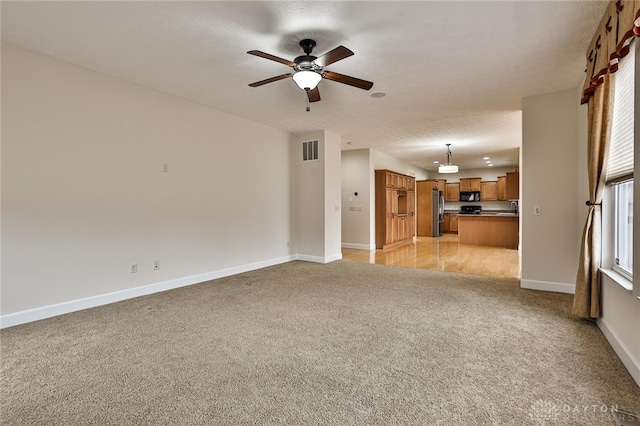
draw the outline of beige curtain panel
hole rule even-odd
[[[604,75],[617,71],[619,60],[628,54],[630,44],[636,37],[640,37],[640,0],[620,0],[611,1],[586,53],[587,59],[587,76],[583,90],[582,103],[587,103],[594,93],[597,87],[603,83]]]
[[[600,299],[599,270],[601,262],[601,205],[606,183],[605,179],[606,171],[607,156],[611,134],[612,111],[611,92],[611,76],[605,73],[598,89],[588,101],[588,170],[590,207],[582,238],[580,260],[577,274],[575,292],[573,300],[572,315],[584,318],[597,318],[601,317],[600,306]]]

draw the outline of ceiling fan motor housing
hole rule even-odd
[[[304,39],[299,42],[299,44],[305,53],[307,55],[311,55],[310,54],[315,46],[316,46],[316,42],[314,40],[310,39]]]
[[[296,57],[293,61],[297,64],[293,68],[297,71],[318,71],[322,69],[319,65],[315,64],[314,60],[318,57],[307,55]]]
[[[294,59],[295,64],[297,65],[293,68],[297,71],[319,71],[323,68],[314,62],[318,57],[311,55],[312,49],[316,46],[316,42],[311,39],[304,39],[299,42],[300,47],[302,48],[306,55],[299,56]]]

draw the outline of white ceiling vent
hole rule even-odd
[[[313,141],[309,141],[303,142],[302,147],[302,161],[313,161],[319,159],[318,148],[318,139]]]

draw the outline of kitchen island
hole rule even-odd
[[[460,244],[469,244],[502,247],[513,249],[518,249],[519,239],[519,215],[515,213],[484,213],[482,214],[464,215],[462,214],[458,215],[458,240]]]

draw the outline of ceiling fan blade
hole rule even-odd
[[[374,83],[368,81],[345,75],[329,71],[323,73],[324,78],[359,88],[366,90],[370,90]]]
[[[354,52],[347,48],[343,46],[339,46],[334,49],[315,59],[313,62],[322,67],[323,67],[348,57],[354,55]]]
[[[308,91],[307,93],[309,101],[310,102],[316,102],[321,100],[319,90],[317,86],[313,89]]]
[[[246,53],[250,54],[267,59],[281,63],[288,66],[293,67],[297,64],[296,63],[267,53],[261,51],[255,50],[251,50]]]
[[[292,73],[289,73],[263,80],[249,84],[250,87],[257,87],[266,84],[284,79],[289,77],[293,74]]]

